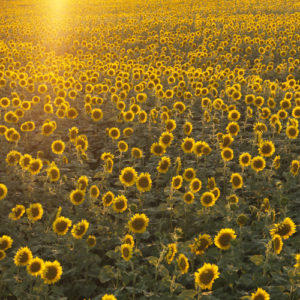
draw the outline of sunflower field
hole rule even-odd
[[[139,300],[145,299],[174,300],[196,299],[219,300],[300,300],[300,139],[299,130],[300,108],[300,2],[295,0],[206,0],[115,0],[0,0],[0,262],[0,300],[52,299]]]

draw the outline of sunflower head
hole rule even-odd
[[[224,228],[226,229],[221,229],[216,236],[214,240],[215,245],[220,249],[224,250],[228,250],[230,247],[230,241],[236,239],[236,235],[234,230],[229,228]]]
[[[145,232],[145,231],[147,227],[149,222],[149,218],[144,214],[135,214],[130,220],[128,223],[129,229],[134,233],[141,233]]]
[[[202,289],[207,289],[211,290],[212,288],[213,282],[218,278],[220,274],[218,271],[218,266],[214,264],[204,263],[205,264],[194,273],[195,279],[195,284],[201,288]]]

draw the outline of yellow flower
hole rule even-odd
[[[200,191],[202,187],[202,183],[200,179],[196,178],[195,178],[193,179],[192,179],[189,186],[190,190],[192,193],[196,193]]]
[[[277,234],[281,236],[283,239],[287,239],[296,232],[296,226],[294,222],[288,217],[287,217],[280,223],[275,224],[273,229],[270,230],[270,233],[272,237]]]
[[[51,165],[47,170],[47,175],[51,182],[55,182],[59,180],[60,176],[60,171],[56,165],[55,164],[51,164]]]
[[[202,205],[206,207],[210,207],[214,205],[216,200],[215,195],[211,192],[204,192],[201,197],[200,200]]]
[[[130,167],[127,167],[122,170],[120,176],[119,174],[119,178],[121,182],[123,185],[128,187],[133,185],[135,182],[137,177],[137,173],[134,168]]]
[[[117,139],[120,137],[120,130],[118,128],[114,127],[110,128],[108,133],[111,138],[116,140]]]
[[[255,157],[251,160],[251,168],[257,172],[257,174],[260,170],[261,171],[265,168],[266,164],[266,163],[263,157],[259,156],[257,156]]]
[[[0,250],[5,251],[10,248],[12,247],[13,240],[10,236],[4,235],[0,237]]]
[[[162,146],[166,148],[170,146],[174,138],[173,134],[170,132],[163,132],[160,137],[159,140],[159,144],[164,145]]]
[[[207,289],[211,290],[212,288],[213,282],[218,278],[220,274],[218,271],[218,266],[214,264],[204,263],[205,264],[194,273],[195,277],[195,284],[196,284],[202,289]]]
[[[124,212],[127,208],[127,199],[124,195],[120,195],[116,197],[115,197],[113,201],[113,208],[115,212],[120,213]]]
[[[299,172],[300,166],[300,161],[296,160],[293,160],[291,163],[290,172],[293,176],[297,176]]]
[[[55,260],[54,262],[46,261],[42,270],[41,277],[44,281],[45,284],[52,284],[58,281],[61,277],[62,273],[62,269],[61,264],[57,261]]]
[[[53,142],[51,146],[51,149],[53,153],[61,155],[64,151],[65,149],[65,145],[63,141],[61,140],[57,140]]]
[[[123,241],[124,244],[128,244],[132,247],[134,247],[135,244],[133,236],[129,234],[126,234],[123,240]]]
[[[7,185],[5,185],[1,183],[0,184],[0,200],[2,200],[6,197],[8,190],[6,186]]]
[[[191,247],[191,252],[197,255],[199,255],[203,254],[206,249],[211,245],[212,245],[212,240],[209,234],[201,234],[196,238],[194,238],[194,243],[189,245],[190,249]]]
[[[238,123],[235,122],[231,122],[227,125],[226,130],[230,135],[235,136],[239,133],[240,128],[238,124]]]
[[[98,187],[96,186],[98,185],[92,185],[90,188],[89,193],[91,198],[97,199],[99,197],[100,193],[100,191]]]
[[[184,254],[180,254],[177,260],[178,266],[179,270],[180,268],[181,274],[184,274],[188,272],[189,267],[189,263],[187,258]]]
[[[93,120],[93,121],[97,122],[101,120],[103,117],[103,113],[101,109],[100,108],[96,108],[91,111],[91,116]]]
[[[32,254],[31,250],[27,247],[21,247],[23,248],[19,248],[19,249],[14,257],[14,262],[16,266],[25,266],[29,264],[32,259]]]
[[[177,248],[176,243],[170,243],[172,244],[168,244],[168,251],[166,255],[166,259],[168,264],[170,264],[173,260],[177,252]]]
[[[77,181],[77,188],[82,191],[85,191],[88,185],[88,177],[83,175],[84,176],[80,176]]]
[[[100,299],[103,300],[117,300],[117,299],[114,295],[110,294],[106,294]]]
[[[281,250],[282,250],[283,244],[281,236],[277,234],[275,234],[272,238],[272,242],[273,248],[276,254],[280,254]]]
[[[215,245],[219,248],[223,250],[227,250],[230,248],[230,244],[231,240],[236,239],[235,231],[234,230],[229,228],[224,228],[226,229],[221,229],[216,236],[214,240]]]
[[[85,198],[85,192],[84,190],[76,189],[74,190],[70,193],[70,201],[75,205],[79,205],[84,202]]]
[[[296,268],[300,268],[300,254],[297,254],[295,255],[296,263],[294,266]]]
[[[9,218],[12,220],[18,220],[22,217],[25,212],[25,207],[22,205],[16,205],[12,210],[10,214],[9,213]]]
[[[89,247],[91,247],[91,248],[95,246],[96,244],[96,237],[93,235],[89,235],[86,241]]]
[[[165,156],[163,157],[162,157],[157,167],[157,171],[160,173],[167,173],[168,170],[171,163],[171,161],[169,157]]]
[[[243,187],[243,180],[242,176],[238,173],[232,173],[230,181],[232,184],[233,189],[239,189]]]
[[[0,261],[4,259],[6,256],[6,255],[5,251],[1,250],[0,251]]]
[[[174,176],[172,179],[172,188],[177,190],[181,188],[183,181],[183,177],[181,175],[177,175],[178,176]]]
[[[87,231],[89,227],[89,222],[88,224],[87,220],[84,219],[82,220],[76,224],[74,224],[72,228],[71,233],[75,239],[81,239],[83,236]]]
[[[262,141],[259,146],[259,148],[258,150],[260,155],[264,157],[268,157],[272,156],[275,151],[275,147],[272,141]]]
[[[124,260],[129,261],[131,259],[132,255],[132,246],[126,243],[121,245],[121,255]]]
[[[251,155],[249,153],[246,152],[242,153],[239,157],[239,164],[243,167],[249,166],[251,163]]]
[[[145,231],[147,227],[149,222],[149,218],[144,214],[135,214],[130,220],[128,223],[129,229],[134,233],[141,233],[145,232]]]
[[[43,166],[43,163],[41,159],[37,158],[38,159],[31,159],[29,164],[28,167],[29,172],[33,175],[35,175],[39,173]]]
[[[162,156],[165,152],[165,146],[163,144],[157,143],[153,143],[151,146],[151,150],[150,148],[151,153],[157,156]]]
[[[260,288],[258,288],[256,292],[251,294],[251,300],[269,300],[270,298],[269,294],[264,290]]]
[[[69,227],[72,225],[72,221],[70,219],[60,216],[61,217],[57,217],[53,223],[53,230],[59,235],[65,235],[68,231]]]
[[[194,201],[194,194],[190,191],[186,192],[183,196],[184,202],[188,204],[192,204]]]
[[[226,147],[222,149],[221,154],[223,160],[225,161],[229,161],[233,159],[234,155],[233,150],[230,148]]]
[[[44,265],[44,261],[40,258],[36,257],[32,259],[31,259],[30,263],[27,266],[27,272],[31,275],[37,277],[39,275],[41,275]]]
[[[32,203],[34,204],[30,204],[30,207],[26,209],[26,212],[29,220],[33,222],[34,222],[41,219],[43,215],[43,209],[41,204],[39,203]]]
[[[185,169],[183,173],[183,177],[186,181],[190,182],[191,181],[196,177],[196,173],[194,169],[192,168],[188,168],[186,169]]]
[[[136,182],[137,189],[141,192],[146,192],[151,190],[152,184],[151,175],[148,173],[142,173],[137,177]]]
[[[194,146],[195,142],[193,138],[187,137],[186,137],[181,144],[181,147],[185,154],[186,153],[192,153],[194,149]]]
[[[108,207],[113,203],[114,199],[114,194],[110,191],[106,192],[102,197],[102,200],[104,207]]]

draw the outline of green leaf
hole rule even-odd
[[[195,295],[196,296],[197,293],[198,292],[192,289],[187,289],[185,290],[181,293],[178,295],[178,299],[182,299],[186,300],[190,299],[194,299]]]
[[[258,266],[262,264],[264,260],[264,256],[262,255],[254,255],[250,257],[250,261],[254,263],[254,264]]]

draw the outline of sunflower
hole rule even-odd
[[[4,259],[6,256],[6,255],[5,251],[1,250],[0,251],[0,261]]]
[[[0,183],[0,200],[2,200],[6,197],[8,190],[5,184]]]
[[[103,300],[117,300],[117,299],[114,295],[110,294],[106,294],[100,299]]]
[[[12,210],[10,214],[9,213],[9,218],[12,220],[18,220],[22,217],[25,212],[25,207],[22,205],[16,205]]]
[[[183,274],[184,274],[188,272],[189,266],[189,262],[187,258],[184,254],[180,254],[177,260],[178,267],[182,275]]]
[[[35,175],[39,173],[43,166],[43,163],[41,159],[37,158],[38,159],[31,159],[29,163],[28,168],[29,172],[33,175]]]
[[[270,230],[270,233],[273,238],[275,234],[276,234],[280,235],[283,239],[287,239],[296,232],[296,228],[295,224],[291,219],[287,217],[280,223],[275,224],[273,229]]]
[[[86,241],[89,247],[91,248],[95,246],[96,244],[96,237],[93,235],[89,235]]]
[[[259,172],[263,170],[265,168],[266,164],[266,163],[264,158],[260,156],[255,156],[257,157],[252,158],[251,163],[251,168],[257,172]]]
[[[171,161],[169,157],[165,156],[163,157],[162,157],[157,167],[157,171],[160,173],[167,173],[168,170],[171,163]]]
[[[215,177],[209,177],[208,180],[207,188],[210,190],[213,190],[216,186]]]
[[[212,289],[212,285],[214,281],[214,280],[218,278],[220,274],[218,271],[218,266],[214,264],[204,263],[205,264],[194,273],[195,277],[195,284],[201,288],[202,289],[207,289],[211,290]]]
[[[183,199],[185,203],[190,204],[192,204],[194,201],[194,194],[190,191],[186,192],[183,196]]]
[[[173,260],[177,252],[177,247],[176,243],[170,243],[172,244],[168,244],[168,250],[166,256],[166,260],[169,265]]]
[[[195,142],[193,138],[186,137],[181,144],[181,147],[185,154],[186,153],[192,153],[194,149],[194,146]]]
[[[173,108],[180,114],[182,114],[186,109],[186,108],[185,104],[181,101],[177,101],[173,104]]]
[[[231,121],[237,121],[239,120],[241,115],[239,111],[234,109],[230,111],[229,111],[228,115],[228,119]]]
[[[70,197],[70,201],[71,201],[73,205],[78,205],[84,202],[85,198],[85,191],[80,189],[76,189],[72,191],[71,190]]]
[[[200,200],[202,205],[206,207],[210,207],[214,205],[216,200],[214,194],[211,192],[204,192],[201,196]]]
[[[53,153],[61,155],[64,151],[65,149],[65,145],[63,141],[61,140],[56,140],[52,143],[51,148],[51,149]]]
[[[206,249],[211,245],[212,245],[212,240],[209,234],[201,234],[196,238],[194,238],[194,243],[189,245],[190,249],[191,247],[191,252],[197,255],[199,255],[203,254]]]
[[[188,168],[186,169],[185,169],[183,173],[183,177],[186,181],[190,182],[191,181],[196,177],[196,173],[194,169],[192,168]]]
[[[73,225],[71,232],[72,236],[77,239],[81,239],[83,236],[87,231],[89,227],[89,224],[87,220],[83,219],[81,221],[76,224]]]
[[[5,251],[10,248],[12,247],[13,240],[10,236],[4,235],[0,237],[0,250]]]
[[[159,144],[163,145],[166,148],[170,146],[174,138],[173,134],[170,132],[163,132],[160,137],[159,140]]]
[[[230,146],[234,140],[232,136],[229,134],[223,134],[221,138],[221,140],[220,145],[219,143],[221,149],[226,148]]]
[[[100,191],[98,187],[96,186],[98,185],[92,185],[89,190],[90,197],[96,199],[99,197],[100,193]]]
[[[131,245],[127,243],[121,245],[121,256],[124,260],[129,261],[131,259],[132,255],[132,249],[133,249]]]
[[[44,266],[44,262],[41,258],[37,257],[34,257],[36,258],[31,259],[30,263],[27,266],[27,272],[31,275],[36,277],[40,275],[41,275]]]
[[[11,150],[11,151],[7,153],[6,160],[7,164],[10,166],[14,166],[18,164],[20,160],[20,159],[22,156],[20,152],[13,150]]]
[[[229,134],[233,136],[237,136],[237,135],[239,132],[240,128],[238,123],[235,122],[231,122],[227,125],[226,130]]]
[[[123,117],[125,122],[130,122],[134,120],[135,114],[130,110],[125,112],[124,111]]]
[[[258,122],[254,124],[253,129],[255,133],[260,132],[266,132],[268,131],[267,127],[264,123]]]
[[[193,127],[192,123],[187,121],[186,121],[183,127],[183,131],[185,135],[189,136],[191,134]]]
[[[251,163],[251,154],[250,154],[246,152],[242,153],[239,157],[239,163],[243,168],[250,165]]]
[[[127,208],[127,199],[124,195],[120,195],[116,197],[115,197],[113,201],[113,208],[115,212],[120,213],[124,212]]]
[[[269,294],[264,290],[260,288],[258,288],[256,292],[251,294],[251,300],[269,300],[270,298]]]
[[[144,214],[135,214],[130,220],[128,223],[129,229],[134,233],[141,233],[145,232],[149,222],[149,218]]]
[[[183,181],[183,177],[181,175],[177,175],[178,176],[174,176],[172,179],[172,188],[177,190],[181,188]]]
[[[134,168],[130,167],[125,167],[127,168],[122,169],[121,174],[120,173],[119,178],[121,182],[123,185],[128,187],[133,185],[136,181],[137,175],[137,173]]]
[[[232,184],[232,188],[234,189],[238,189],[242,188],[243,184],[243,180],[242,176],[238,173],[232,173],[230,181]]]
[[[152,183],[151,176],[149,173],[142,173],[137,177],[136,182],[137,189],[141,192],[145,192],[150,191],[151,187],[152,187]]]
[[[54,262],[46,261],[42,270],[41,277],[44,281],[45,284],[52,284],[58,281],[61,277],[62,273],[62,269],[61,264],[57,261],[55,260]]]
[[[65,235],[68,231],[69,227],[72,225],[72,221],[69,219],[62,216],[60,216],[56,218],[52,225],[54,232],[55,232],[59,235]]]
[[[123,237],[123,242],[124,244],[128,244],[132,247],[134,247],[135,244],[133,236],[129,234],[126,234],[124,238]]]
[[[109,152],[105,152],[103,153],[102,153],[100,158],[102,159],[100,160],[104,160],[104,161],[108,159],[108,158],[113,159],[114,159],[114,155]]]
[[[290,172],[293,176],[297,176],[299,172],[300,166],[300,162],[297,160],[293,160],[291,163]]]
[[[221,152],[221,156],[224,161],[231,161],[233,159],[234,155],[233,150],[231,148],[225,147],[227,148],[223,148]]]
[[[230,247],[230,241],[236,239],[235,231],[234,230],[229,228],[224,228],[226,229],[221,229],[215,237],[214,242],[214,243],[218,248],[224,250],[228,250]]]
[[[297,254],[295,255],[296,263],[294,266],[296,268],[300,268],[300,254]]]
[[[212,192],[214,194],[215,198],[215,200],[219,200],[218,199],[220,196],[220,189],[217,187],[214,188],[214,189],[209,192]]]
[[[268,157],[272,156],[275,151],[275,147],[273,142],[271,141],[262,141],[259,146],[259,148],[258,150],[260,155],[264,157]]]
[[[88,177],[83,175],[84,176],[80,176],[77,181],[77,188],[82,191],[85,191],[88,185]]]
[[[172,119],[168,119],[165,123],[165,126],[167,127],[165,127],[168,132],[171,132],[175,130],[176,128],[176,121]]]
[[[287,127],[286,130],[286,135],[287,135],[289,139],[296,139],[298,137],[299,131],[297,127],[292,125],[291,125]]]
[[[30,204],[30,207],[26,209],[26,212],[29,220],[33,222],[34,222],[41,219],[43,215],[43,209],[41,204],[39,203],[32,203],[34,204]]]
[[[165,152],[166,149],[164,145],[159,143],[153,143],[151,146],[151,150],[150,148],[151,153],[157,156],[162,156]]]
[[[237,204],[239,201],[239,199],[237,195],[236,194],[232,194],[226,197],[226,198],[230,204]]]
[[[282,250],[283,244],[281,236],[279,234],[275,234],[272,238],[272,243],[274,251],[276,254],[280,254],[280,253]]]
[[[106,192],[102,197],[102,201],[104,206],[107,207],[108,207],[113,203],[114,199],[114,194],[110,191]]]
[[[189,188],[192,193],[196,193],[200,191],[202,187],[202,183],[200,179],[196,178],[195,178],[193,179],[192,179],[190,183]]]
[[[137,159],[142,158],[143,156],[143,152],[140,148],[136,147],[133,147],[131,150],[131,157]]]
[[[300,118],[300,106],[297,106],[293,108],[292,112],[292,116],[297,119]]]
[[[109,129],[108,133],[111,138],[117,140],[120,136],[120,131],[117,127],[113,127]]]
[[[47,170],[47,175],[51,182],[55,182],[59,180],[60,176],[60,171],[55,164],[52,164]]]
[[[32,254],[31,250],[27,247],[22,247],[21,249],[20,247],[14,257],[14,262],[16,266],[25,266],[29,264],[32,259]]]
[[[238,214],[237,220],[237,224],[242,227],[243,225],[244,227],[247,223],[249,219],[248,218],[245,214],[240,214],[239,216]]]
[[[101,109],[99,108],[95,108],[93,109],[92,109],[91,113],[91,117],[94,122],[96,122],[100,121],[103,117],[103,113]]]

